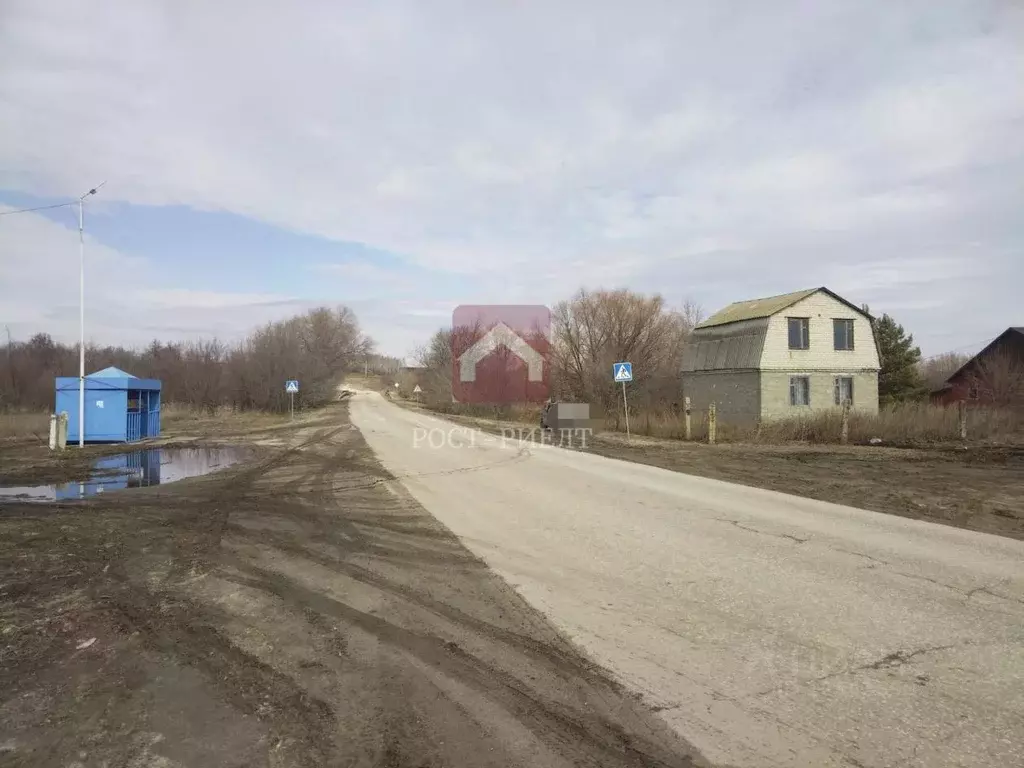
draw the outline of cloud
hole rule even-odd
[[[396,269],[388,269],[369,262],[357,261],[348,261],[336,263],[318,263],[310,265],[310,271],[327,278],[336,278],[358,283],[408,287],[415,284],[414,279],[409,275]]]
[[[275,294],[259,294],[231,293],[186,289],[138,289],[124,298],[134,304],[139,303],[156,308],[216,309],[293,303],[295,299]]]
[[[165,339],[211,337],[234,340],[269,320],[287,317],[309,308],[314,303],[275,294],[250,294],[149,286],[166,284],[162,267],[143,258],[123,254],[85,236],[85,328],[87,340],[103,343],[143,344],[157,337]],[[36,332],[48,331],[56,338],[70,342],[79,338],[79,233],[34,213],[0,217],[0,323],[7,325],[14,337],[23,339]]]
[[[45,195],[69,195],[101,178],[110,199],[232,212],[282,227],[396,252],[419,269],[470,281],[476,296],[447,296],[439,281],[422,300],[480,300],[503,291],[526,301],[552,301],[590,280],[693,296],[709,307],[841,278],[832,288],[874,305],[883,298],[923,308],[912,318],[932,328],[951,321],[934,304],[965,290],[959,275],[968,264],[1003,286],[1024,280],[1022,188],[1007,181],[1024,173],[1024,16],[1019,5],[970,0],[889,2],[665,3],[437,3],[311,2],[288,6],[234,2],[130,3],[107,15],[75,3],[8,0],[0,40],[0,186]],[[884,262],[903,275],[937,251],[958,266],[941,279],[899,285],[913,295],[892,296],[878,280],[859,278],[857,266]],[[973,321],[995,329],[1021,320],[1012,293],[993,289]],[[349,273],[382,296],[390,277]],[[390,288],[414,291],[397,276]]]

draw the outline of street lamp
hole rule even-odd
[[[0,216],[5,216],[66,207],[77,204],[79,216],[80,272],[80,362],[79,411],[79,447],[84,446],[84,394],[85,390],[84,319],[84,198],[93,195],[107,182],[105,181],[91,189],[75,201],[0,212]],[[10,333],[8,329],[8,354],[10,354]]]
[[[84,322],[84,289],[85,267],[84,244],[84,198],[94,194],[106,183],[105,181],[78,198],[80,256],[80,350],[79,371],[80,375],[79,398],[79,422],[78,426],[79,436],[79,447],[84,447],[84,419],[85,397],[85,364],[84,343],[85,339]]]

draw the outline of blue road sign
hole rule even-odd
[[[286,380],[286,393],[297,393],[299,390],[299,384],[298,380]]]
[[[632,366],[630,362],[618,362],[613,365],[613,378],[615,382],[629,382],[633,381]]]

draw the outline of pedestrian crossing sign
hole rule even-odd
[[[632,366],[630,362],[618,362],[613,365],[613,377],[615,382],[629,382],[633,381]]]
[[[287,380],[286,383],[286,392],[291,394],[298,393],[299,389],[299,384],[298,380]]]

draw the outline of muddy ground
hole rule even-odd
[[[26,486],[86,481],[94,471],[93,465],[98,457],[125,452],[124,444],[90,444],[81,449],[75,444],[71,444],[62,452],[49,451],[45,434],[28,438],[0,438],[0,486]],[[162,438],[146,442],[144,446],[190,447],[198,445],[234,444],[239,441],[253,444],[254,438],[265,437],[277,431],[293,430],[295,425],[290,422],[288,416],[259,413],[238,413],[226,412],[211,414],[171,409],[163,417]]]
[[[589,440],[585,449],[606,456],[648,464],[678,471],[908,517],[915,518],[1024,540],[1024,446],[997,446],[976,444],[902,448],[876,446],[780,445],[726,443],[712,446],[702,443],[634,436],[630,442],[622,433],[598,433]],[[473,417],[445,416],[453,421],[498,434],[504,429],[533,431],[534,425],[496,422]],[[415,403],[397,401],[406,407],[419,408]]]
[[[377,464],[340,404],[292,425],[278,421],[223,424],[214,419],[174,426],[169,442],[210,438],[258,445],[258,459],[205,477],[62,504],[0,503],[0,764],[7,766],[196,766],[532,766],[684,766],[702,763],[661,721],[589,662],[428,514]],[[33,449],[0,446],[0,478],[9,467],[29,476]],[[41,457],[38,478],[54,476]]]

